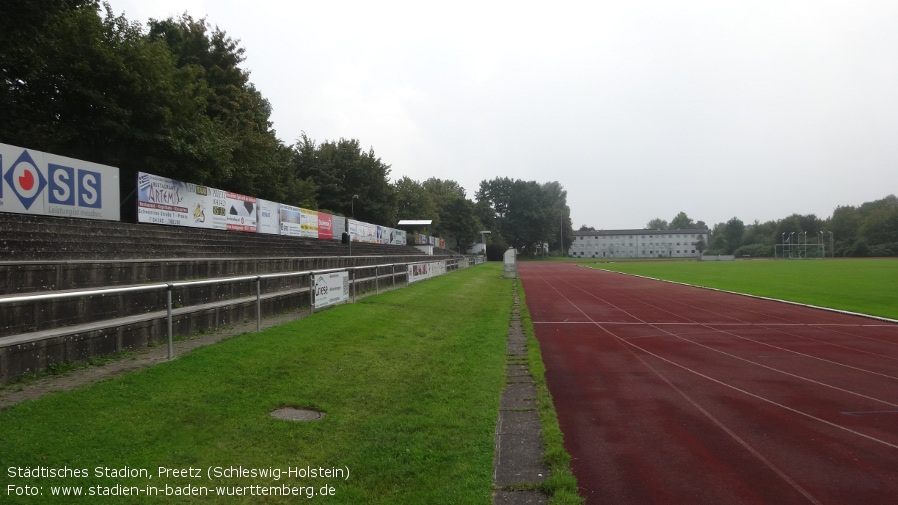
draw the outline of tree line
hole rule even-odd
[[[898,198],[893,194],[880,199],[855,206],[850,205],[838,206],[830,217],[822,219],[813,214],[804,215],[794,214],[778,220],[746,224],[736,217],[711,227],[711,243],[707,245],[706,254],[732,254],[738,257],[772,257],[783,252],[776,246],[783,243],[787,248],[799,244],[816,245],[815,250],[825,249],[827,256],[846,257],[869,257],[898,256]],[[685,213],[681,212],[670,223],[659,218],[653,219],[646,225],[646,229],[678,229],[695,228],[710,229],[703,221],[693,222]]]
[[[570,243],[572,232],[565,190],[556,182],[544,183],[499,178],[481,183],[474,203],[456,181],[431,178],[421,182],[406,177],[390,182],[391,166],[355,139],[315,141],[304,133],[290,146],[278,138],[271,122],[272,106],[250,80],[250,72],[242,67],[245,49],[224,31],[188,14],[148,22],[146,26],[114,14],[110,5],[93,0],[38,0],[0,2],[0,142],[117,167],[121,170],[122,217],[134,220],[137,214],[133,197],[137,172],[145,172],[392,227],[403,218],[434,220],[428,233],[451,239],[462,252],[481,239],[481,231],[491,231],[489,254],[495,260],[510,246],[535,255],[550,249],[561,250],[561,240]]]

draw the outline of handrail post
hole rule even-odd
[[[375,276],[376,294],[379,294],[379,265],[375,265]]]
[[[173,319],[172,296],[173,287],[171,283],[167,283],[167,328],[168,360],[173,360]]]
[[[395,290],[395,264],[391,264],[391,271],[392,285],[392,289]]]
[[[356,269],[352,267],[352,300],[354,304],[356,300]]]
[[[309,285],[310,307],[310,315],[314,313],[314,298],[315,292],[314,273],[310,271],[309,278],[310,278]]]
[[[257,332],[261,332],[261,321],[262,317],[261,310],[261,277],[257,275],[256,280],[256,304],[257,326]]]

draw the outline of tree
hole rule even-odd
[[[439,213],[431,195],[422,184],[405,176],[393,184],[393,190],[395,194],[397,209],[397,215],[399,219],[429,219],[433,221],[433,226],[439,226]]]
[[[767,246],[772,246],[777,242],[776,237],[777,222],[771,221],[761,223],[756,219],[753,224],[746,226],[742,242],[743,245],[752,245],[759,244]]]
[[[741,245],[743,236],[745,230],[745,226],[743,222],[734,216],[726,224],[726,226],[723,232],[726,245],[726,254],[731,254]]]
[[[32,18],[12,17],[22,28],[3,34],[12,38],[29,37],[21,40],[3,40],[0,62],[4,83],[0,104],[11,120],[0,122],[0,141],[119,167],[123,195],[133,191],[136,171],[152,169],[153,173],[206,184],[221,174],[229,174],[233,143],[222,124],[205,114],[210,90],[196,67],[179,67],[168,46],[145,36],[140,25],[115,16],[107,4],[104,19],[97,15],[97,2],[50,1],[38,3],[49,10]],[[5,2],[2,7],[16,9],[28,2]],[[10,19],[4,11],[0,18]]]
[[[879,245],[898,243],[898,206],[884,207],[878,208],[870,212],[865,218],[859,230],[859,234],[871,247],[875,247]]]
[[[645,229],[654,230],[667,230],[669,226],[667,221],[660,218],[654,218],[648,222]]]
[[[496,178],[490,181],[481,181],[479,189],[475,194],[477,201],[485,202],[492,210],[495,218],[504,218],[508,211],[508,206],[514,186],[514,181],[506,177],[501,178]]]
[[[207,92],[204,103],[206,116],[224,129],[229,143],[228,158],[220,162],[216,170],[203,179],[202,183],[228,188],[233,191],[274,199],[287,196],[280,181],[288,173],[285,156],[280,155],[283,146],[272,128],[270,104],[249,81],[249,72],[241,68],[245,51],[238,42],[217,27],[210,31],[205,19],[196,20],[185,13],[179,19],[153,20],[149,22],[148,39],[166,44],[177,59],[177,67],[192,69],[206,85]]]
[[[700,257],[707,248],[707,245],[704,240],[704,239],[701,235],[698,240],[695,243],[695,247],[698,252]]]
[[[422,185],[423,189],[429,196],[432,201],[437,212],[434,228],[436,234],[443,237],[450,237],[455,239],[458,251],[463,253],[470,249],[479,237],[478,232],[483,229],[483,225],[477,215],[477,209],[474,203],[465,198],[465,190],[455,181],[436,178],[428,178]]]
[[[466,253],[477,241],[482,225],[476,216],[473,202],[461,197],[456,196],[444,203],[440,218],[440,226],[437,233],[442,237],[454,237],[459,253]]]
[[[696,227],[696,224],[685,213],[681,211],[672,219],[669,225],[669,229],[691,229]]]
[[[502,235],[505,241],[513,247],[533,255],[540,253],[545,246],[557,251],[561,249],[561,240],[570,245],[573,237],[570,210],[566,203],[566,191],[558,182],[554,181],[542,184],[533,181],[511,180],[507,178],[497,178],[490,181],[482,181],[476,194],[481,215],[492,214],[494,224],[491,229],[494,234]]]
[[[362,151],[358,140],[353,140],[326,141],[318,145],[304,133],[293,148],[292,170],[296,179],[310,179],[317,186],[316,201],[320,209],[352,217],[362,221],[386,225],[396,225],[396,197],[388,178],[390,166],[385,164],[374,153],[373,148],[366,152]]]
[[[858,233],[861,222],[861,217],[856,207],[852,206],[838,206],[833,212],[828,225],[829,231],[833,232],[834,236],[843,241],[855,237]]]
[[[559,251],[562,256],[566,255],[565,245],[570,246],[573,241],[573,227],[570,209],[566,202],[567,192],[558,181],[551,181],[540,185],[545,196],[549,214],[546,218],[550,220],[547,224],[548,239],[546,241],[550,251]]]

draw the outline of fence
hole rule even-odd
[[[248,297],[240,293],[231,295],[224,303],[229,306],[244,303],[254,295],[257,332],[261,330],[263,293],[266,297],[288,294],[308,293],[309,311],[313,314],[316,307],[314,294],[315,276],[338,272],[347,272],[352,302],[358,297],[360,285],[365,292],[371,291],[372,283],[374,292],[379,294],[383,287],[382,282],[388,282],[391,288],[395,288],[397,277],[404,278],[406,285],[416,280],[410,273],[416,265],[441,263],[443,272],[453,271],[484,262],[483,257],[462,257],[448,259],[338,268],[208,279],[158,283],[134,286],[4,297],[0,297],[0,305],[27,304],[60,300],[80,300],[111,297],[115,295],[164,294],[164,308],[166,323],[166,336],[169,360],[174,357],[173,342],[174,337],[173,320],[176,311],[186,315],[207,310],[203,304],[183,306],[181,300],[189,303],[189,296],[181,293],[176,304],[173,294],[194,288],[215,287],[241,283],[253,286],[254,294]],[[25,333],[16,336],[0,338],[0,348],[40,340]],[[126,317],[114,317],[103,321],[113,327],[120,321],[124,321]],[[0,370],[0,379],[9,380],[8,364],[4,363],[4,370]],[[159,318],[151,314],[146,314],[148,306],[141,306],[147,318]],[[263,292],[263,283],[269,284]],[[272,281],[279,281],[273,286]]]

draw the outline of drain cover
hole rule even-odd
[[[324,413],[319,411],[308,409],[304,409],[292,407],[281,407],[269,413],[273,417],[286,420],[297,421],[311,421],[318,420],[324,417]]]

